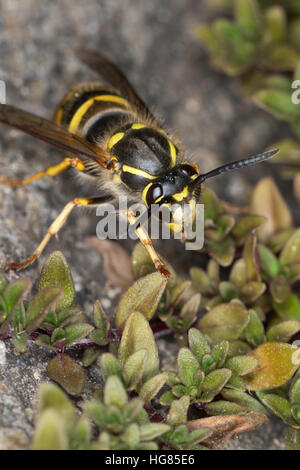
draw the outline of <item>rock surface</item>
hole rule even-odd
[[[222,161],[228,161],[263,151],[265,147],[288,132],[286,127],[253,105],[242,101],[238,82],[215,72],[210,66],[207,58],[194,36],[194,30],[198,23],[212,18],[213,14],[205,2],[173,0],[158,1],[107,0],[83,2],[79,0],[40,2],[36,0],[22,0],[22,9],[18,0],[0,0],[0,79],[6,82],[7,102],[50,118],[59,100],[70,87],[80,81],[94,79],[93,75],[72,56],[71,52],[75,47],[82,46],[104,51],[120,64],[144,99],[165,118],[168,126],[174,129],[183,140],[189,153],[201,166],[202,171],[210,169]],[[56,215],[68,201],[77,196],[85,195],[84,189],[78,188],[68,173],[53,180],[41,180],[30,186],[16,189],[0,186],[0,269],[8,259],[17,261],[31,254]],[[50,354],[33,344],[27,354],[15,355],[10,344],[1,342],[2,353],[5,347],[5,360],[0,365],[0,448],[27,448],[32,432],[36,391],[39,383],[46,378],[45,369]],[[58,240],[52,240],[46,250],[48,254],[55,249],[63,251],[73,272],[78,303],[88,312],[94,300],[100,298],[107,309],[112,312],[120,292],[108,284],[101,257],[86,244],[84,237],[95,234],[96,215],[79,211],[71,215],[70,221],[63,229]],[[30,175],[63,158],[62,153],[42,143],[8,128],[0,127],[1,174],[8,178]],[[219,196],[241,204],[246,202],[252,185],[262,176],[276,171],[265,164],[212,182]],[[230,443],[227,447],[231,449],[279,449],[283,447],[283,427],[276,419],[255,432]],[[161,243],[160,251],[184,272],[191,263],[195,263],[195,256],[174,243]],[[293,200],[289,184],[280,182],[281,188],[291,205]],[[89,386],[94,385],[99,378],[96,369],[91,368]],[[37,280],[37,265],[25,271],[31,279]],[[168,359],[164,352],[167,348],[161,346],[164,364]],[[20,275],[9,272],[11,280]]]

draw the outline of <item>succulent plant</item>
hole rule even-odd
[[[244,355],[228,357],[229,347],[228,341],[221,341],[212,347],[201,332],[195,328],[191,328],[188,333],[188,346],[179,350],[177,361],[177,372],[170,375],[167,383],[170,389],[161,396],[160,401],[161,405],[170,405],[174,399],[184,396],[190,396],[191,403],[199,405],[210,403],[225,387],[242,389],[246,388],[241,377],[248,374],[256,368],[258,363],[254,357]]]
[[[75,408],[64,393],[56,386],[49,384],[41,384],[39,396],[39,415],[33,442],[33,448],[38,450],[155,450],[159,447],[155,441],[170,429],[169,425],[162,423],[151,423],[146,412],[143,407],[144,403],[141,398],[134,398],[130,400],[122,383],[118,377],[114,375],[106,379],[102,400],[95,399],[85,403],[83,414],[78,418]],[[93,428],[89,419],[94,423]]]
[[[280,148],[280,154],[273,159],[271,163],[283,164],[282,176],[286,178],[294,178],[294,189],[295,195],[300,203],[300,129],[299,125],[300,107],[291,99],[294,91],[298,96],[298,92],[293,85],[300,77],[300,9],[298,0],[275,1],[251,0],[232,0],[231,2],[218,0],[218,6],[225,6],[231,10],[234,16],[234,21],[224,18],[219,18],[211,25],[202,24],[197,31],[198,36],[210,55],[214,66],[228,75],[240,75],[242,88],[245,96],[254,100],[257,105],[279,119],[289,123],[294,133],[295,138],[288,137],[274,143],[271,148]]]
[[[78,417],[67,396],[54,385],[42,385],[40,410],[34,440],[34,448],[101,449],[188,449],[219,448],[229,437],[254,428],[264,422],[269,411],[279,415],[289,426],[286,437],[288,447],[297,448],[299,440],[298,389],[300,359],[297,347],[289,343],[300,338],[300,306],[295,283],[300,277],[300,232],[293,224],[290,212],[273,180],[267,178],[260,181],[254,189],[248,215],[231,215],[212,191],[205,188],[203,194],[206,206],[206,243],[199,255],[202,265],[191,268],[189,277],[179,276],[168,262],[169,279],[156,272],[144,248],[138,243],[132,255],[134,282],[123,294],[117,308],[115,320],[107,317],[99,301],[95,302],[90,323],[74,302],[75,294],[71,273],[62,254],[58,252],[51,253],[42,270],[37,293],[30,297],[31,281],[23,278],[8,284],[4,276],[0,276],[0,335],[2,340],[11,340],[18,352],[25,352],[29,341],[35,341],[54,355],[47,366],[48,375],[72,396],[81,395],[85,384],[86,368],[92,364],[100,369],[102,380],[98,385],[93,399],[81,406],[82,414]],[[156,331],[163,331],[179,343],[176,371],[160,369]],[[224,259],[214,247],[225,242],[231,246],[233,255]]]
[[[299,60],[300,42],[298,31],[300,10],[294,11],[295,16],[291,20],[283,6],[278,1],[274,6],[274,2],[263,7],[258,0],[233,0],[232,5],[234,21],[223,18],[215,20],[212,25],[202,25],[198,27],[197,32],[198,36],[207,49],[211,56],[214,66],[231,75],[239,75],[256,69],[265,72],[293,71]]]

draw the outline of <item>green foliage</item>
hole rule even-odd
[[[156,272],[143,246],[138,243],[131,258],[136,281],[123,295],[117,309],[116,324],[105,314],[99,301],[95,302],[90,322],[76,305],[72,276],[63,256],[58,251],[52,254],[43,266],[38,292],[31,294],[31,281],[25,278],[9,283],[0,275],[0,333],[2,340],[11,339],[18,352],[25,352],[30,341],[35,341],[53,354],[47,368],[48,376],[73,397],[85,393],[85,368],[93,364],[100,368],[103,384],[99,383],[93,399],[81,404],[82,414],[78,417],[71,402],[57,386],[44,384],[40,393],[40,408],[33,445],[37,449],[188,449],[199,450],[220,445],[224,441],[218,432],[223,420],[230,420],[232,428],[226,439],[237,429],[251,429],[265,421],[267,410],[281,417],[289,426],[285,439],[289,448],[299,448],[300,437],[299,350],[289,343],[300,334],[300,303],[293,286],[300,277],[300,231],[293,226],[290,212],[273,181],[267,178],[259,182],[253,193],[250,214],[239,216],[229,214],[212,190],[204,190],[203,196],[206,206],[206,243],[203,249],[209,259],[206,267],[192,267],[187,278],[180,277],[168,263],[168,268],[172,274],[168,281]],[[164,323],[168,333],[172,333],[179,344],[176,371],[160,369],[158,345],[151,326],[157,322]],[[226,246],[232,246],[232,256],[219,256],[218,246],[226,240]]]
[[[280,148],[280,154],[272,159],[272,163],[280,162],[285,164],[282,175],[287,178],[295,178],[294,182],[295,194],[300,202],[300,179],[299,175],[300,165],[300,128],[299,124],[300,108],[291,98],[293,93],[299,99],[298,84],[292,86],[293,82],[300,79],[300,9],[298,0],[275,1],[251,0],[233,0],[229,2],[225,0],[226,5],[230,10],[233,16],[232,20],[218,18],[211,25],[203,24],[197,29],[197,36],[210,55],[213,66],[227,74],[240,76],[242,88],[246,98],[251,98],[260,107],[279,119],[289,123],[295,135],[294,140],[289,137],[273,144],[271,148]]]
[[[39,395],[40,409],[32,447],[36,450],[155,450],[159,447],[156,441],[170,429],[169,425],[162,423],[151,423],[146,412],[143,407],[143,401],[139,398],[134,398],[130,400],[123,385],[118,377],[114,375],[107,378],[104,388],[103,400],[92,400],[85,403],[83,414],[78,418],[74,407],[63,392],[56,386],[49,384],[42,384]]]
[[[228,359],[229,343],[225,340],[212,347],[202,333],[194,328],[190,328],[188,335],[188,346],[179,350],[177,361],[177,368],[178,372],[171,375],[168,381],[169,390],[162,395],[160,401],[162,405],[169,405],[174,400],[183,396],[189,396],[192,403],[201,404],[210,403],[226,387],[236,387],[239,383],[239,388],[243,390],[246,388],[241,377],[249,373],[255,369],[258,363],[255,358],[248,356],[235,356]]]

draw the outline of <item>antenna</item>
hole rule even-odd
[[[253,156],[224,165],[213,170],[205,174],[199,176],[190,183],[190,187],[196,186],[200,184],[207,179],[229,171],[233,170],[261,162],[272,157],[279,152],[279,149],[276,149]]]

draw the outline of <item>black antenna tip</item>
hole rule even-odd
[[[267,159],[272,157],[277,154],[280,150],[278,149],[273,149],[275,150],[271,150],[266,152],[260,155],[263,157],[263,159]]]

